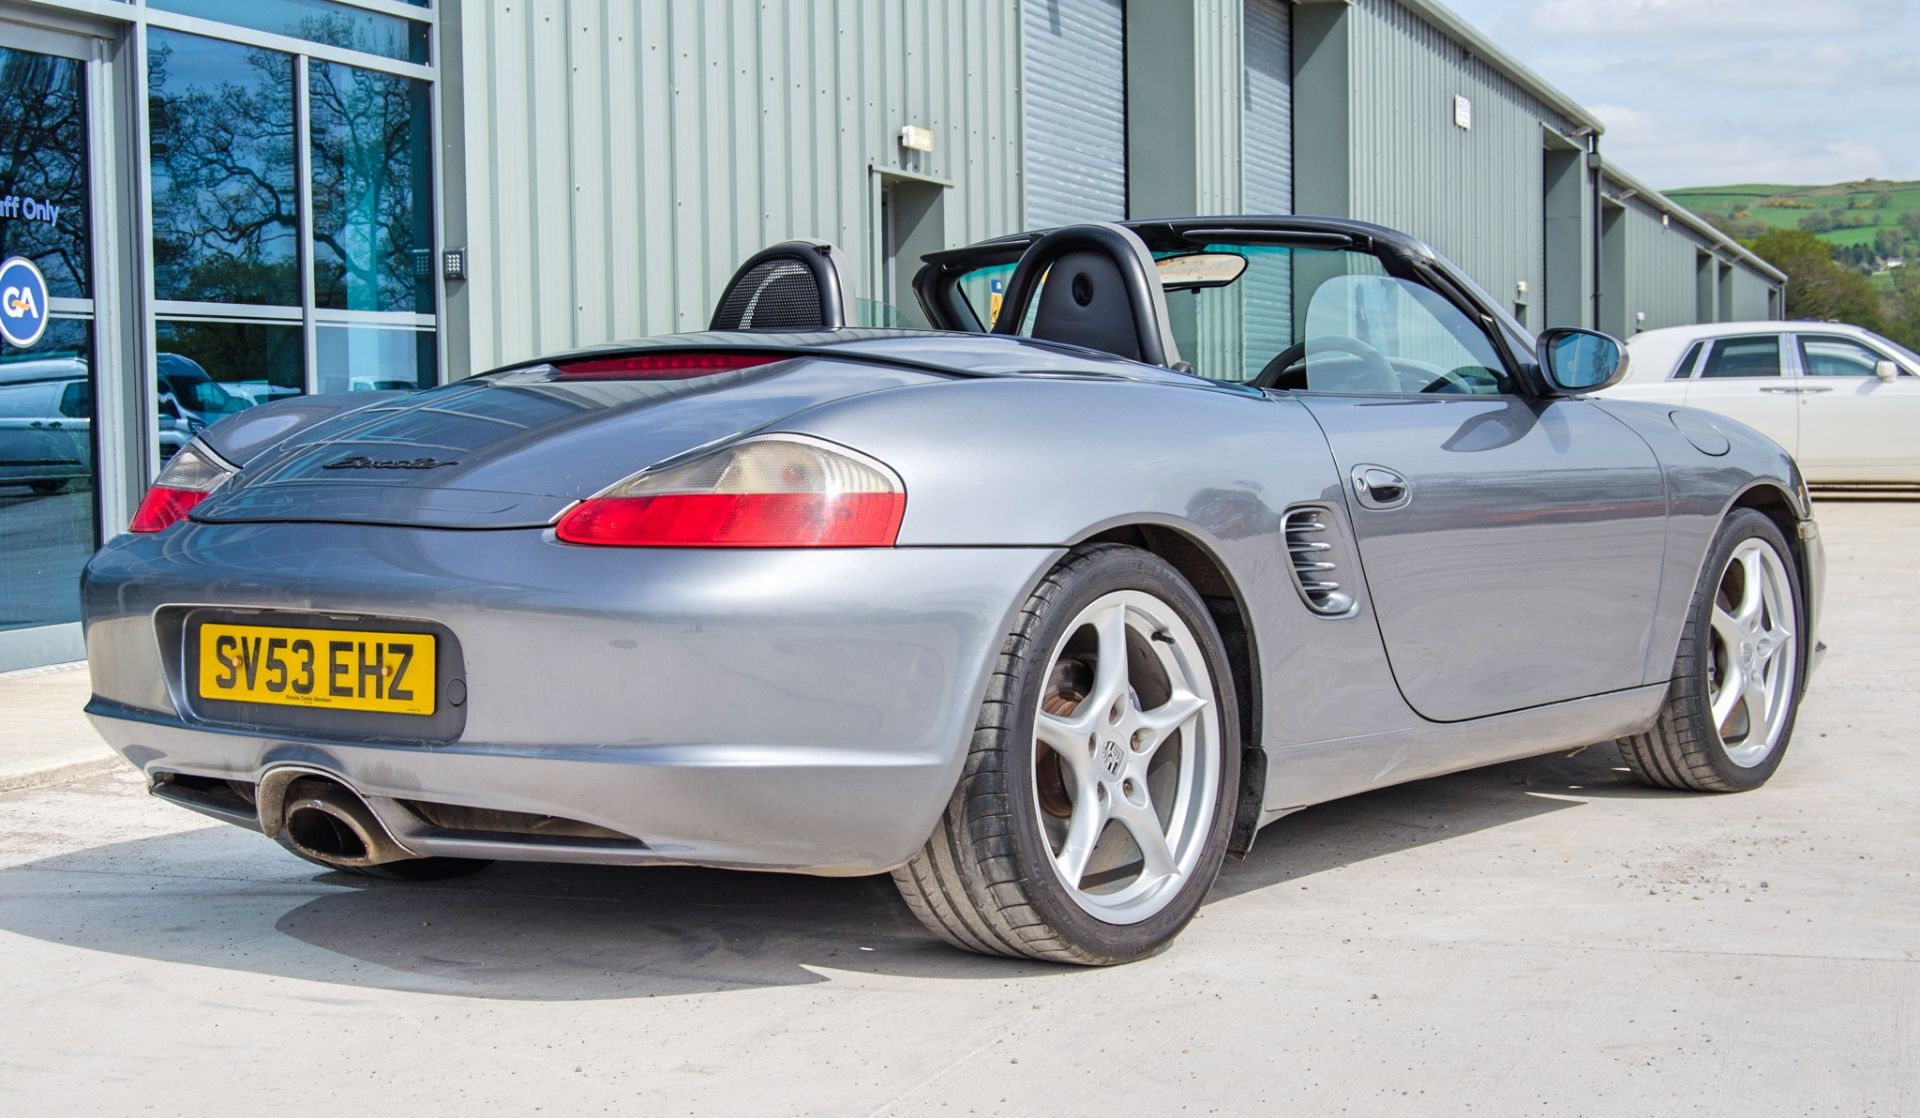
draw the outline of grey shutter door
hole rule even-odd
[[[1086,220],[1120,220],[1126,216],[1126,134],[1123,0],[1028,0],[1022,5],[1026,225],[1039,228]]]
[[[1244,11],[1243,205],[1247,214],[1288,214],[1292,212],[1291,4],[1281,0],[1246,0]],[[1270,258],[1250,271],[1242,285],[1245,331],[1242,375],[1249,380],[1292,342],[1291,267]]]
[[[1292,184],[1291,5],[1281,0],[1245,0],[1245,51],[1244,170],[1243,199],[1249,214],[1292,214]]]

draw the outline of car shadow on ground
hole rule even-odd
[[[235,828],[216,826],[79,850],[0,870],[0,930],[70,946],[179,963],[346,985],[499,999],[584,1000],[696,994],[824,981],[834,971],[948,980],[1070,975],[1072,969],[971,955],[950,949],[919,927],[885,877],[842,879],[679,868],[626,868],[502,863],[472,878],[429,884],[389,882],[330,872],[311,873],[261,838]],[[1668,795],[1632,785],[1612,745],[1576,753],[1501,765],[1374,792],[1309,809],[1266,828],[1249,857],[1230,860],[1214,892],[1217,900],[1577,805],[1583,798],[1616,794]]]

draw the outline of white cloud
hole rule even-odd
[[[1865,0],[1546,0],[1532,12],[1532,22],[1537,29],[1554,34],[1628,37],[1684,33],[1739,34],[1804,32],[1826,33],[1859,29],[1868,23],[1873,4]]]
[[[1874,144],[1826,136],[1799,121],[1785,121],[1770,127],[1730,127],[1726,122],[1647,112],[1622,105],[1592,107],[1608,128],[1601,146],[1607,158],[1661,189],[1751,182],[1811,184],[1889,176],[1890,168],[1886,154]]]

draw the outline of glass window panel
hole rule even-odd
[[[436,383],[434,335],[431,331],[372,327],[320,326],[316,332],[317,387],[321,393],[386,389],[407,389],[431,387]]]
[[[1828,336],[1800,337],[1800,344],[1804,370],[1807,376],[1875,377],[1878,362],[1883,359],[1882,355],[1867,347],[1844,337]]]
[[[149,36],[149,95],[156,296],[161,299],[297,306],[300,301],[292,55],[156,29]]]
[[[1705,342],[1696,342],[1687,351],[1671,375],[1675,379],[1682,379],[1690,376],[1696,364],[1698,357],[1704,346]]]
[[[0,631],[78,621],[78,573],[95,547],[92,391],[88,358],[91,351],[91,324],[85,320],[53,319],[37,348],[26,352],[0,343]]]
[[[314,260],[317,305],[322,308],[432,313],[433,305],[430,108],[428,83],[331,63],[309,61]]]
[[[12,108],[0,116],[0,258],[21,255],[33,260],[45,276],[52,296],[85,297],[91,295],[88,271],[88,223],[84,101],[79,61],[0,47],[0,102]]]
[[[429,24],[321,0],[149,0],[150,7],[419,64],[429,62],[430,37]]]
[[[1365,273],[1326,277],[1314,287],[1307,307],[1304,344],[1306,387],[1312,390],[1401,394],[1438,393],[1490,395],[1512,392],[1502,361],[1484,330],[1431,288],[1396,277]]]
[[[1702,378],[1721,377],[1782,376],[1779,336],[1761,336],[1726,339],[1716,342],[1698,376]]]
[[[230,414],[303,391],[301,331],[298,324],[179,321],[164,319],[157,321],[156,399],[161,421],[163,453],[168,449],[168,429],[186,437]]]

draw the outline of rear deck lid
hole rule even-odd
[[[833,400],[942,378],[937,372],[859,361],[797,356],[746,368],[667,379],[622,377],[618,369],[580,377],[546,364],[492,375],[401,397],[324,420],[248,463],[237,478],[194,509],[191,519],[204,522],[334,521],[456,528],[543,527],[568,506],[643,468],[777,423],[790,415]]]

